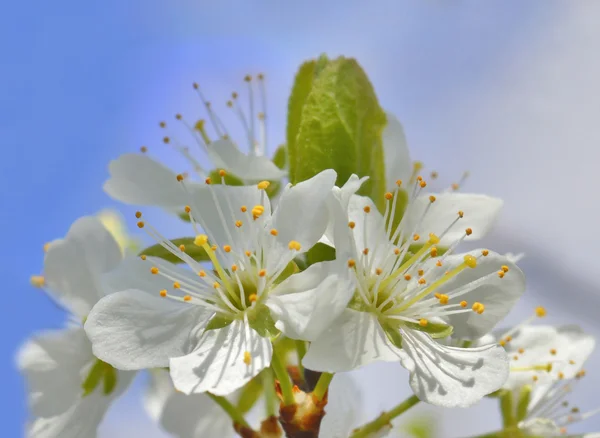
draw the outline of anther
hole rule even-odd
[[[427,185],[426,181],[422,180],[419,184],[421,188],[425,188]]]
[[[376,271],[376,275],[381,275],[383,271],[381,268],[376,268],[375,273]]]
[[[485,307],[482,303],[478,302],[475,302],[472,307],[472,310],[479,314],[482,314],[484,311]],[[501,342],[501,345],[504,345],[502,342],[506,343],[505,342],[507,341],[502,341]]]
[[[212,179],[209,177],[208,176],[205,180],[205,182],[208,186],[209,185],[212,183]]]
[[[366,249],[363,249],[362,253],[365,255],[368,255],[369,251],[369,248],[364,248]]]
[[[436,262],[436,266],[440,267],[442,266],[442,262],[443,261],[439,260]]]
[[[419,277],[418,283],[422,285],[426,283],[426,282],[425,278],[421,277],[420,279]]]
[[[464,300],[460,302],[460,306],[463,308],[466,308],[468,305],[467,301],[464,301]]]
[[[501,270],[497,272],[497,274],[499,278],[503,278],[505,274],[505,272]]]
[[[502,271],[506,272],[505,273],[509,271],[509,267],[505,265],[501,266]]]
[[[231,246],[229,245],[224,245],[223,248],[223,250],[227,253],[231,252]]]
[[[258,274],[260,278],[261,277],[265,277],[266,275],[266,269],[261,269]]]
[[[139,219],[140,217],[141,219],[142,213],[139,211],[138,211],[135,213],[135,217]]]
[[[187,302],[191,301],[192,297],[189,295],[185,295],[183,298],[183,300]]]
[[[432,195],[430,195],[429,198],[430,202],[433,203],[436,201],[436,197]]]
[[[203,270],[202,270],[198,272],[198,276],[203,277],[207,276],[206,275],[205,271]]]
[[[138,229],[139,228],[144,228],[144,222],[142,221],[141,221],[137,222]]]
[[[351,259],[349,259],[347,263],[349,268],[353,268],[354,267],[356,263],[355,260]]]
[[[219,172],[219,176],[223,178],[224,177],[226,176],[226,171],[222,169],[220,169]]]
[[[44,244],[43,247],[43,251],[46,252],[48,251],[50,247],[50,243],[48,242]]]
[[[399,248],[395,248],[394,250],[394,254],[397,255],[401,254],[400,253],[400,249]]]
[[[40,288],[45,286],[45,279],[43,276],[39,276],[35,275],[30,277],[30,281],[31,285],[35,287]]]
[[[236,220],[235,224],[237,228],[240,228],[243,224],[241,220]]]
[[[156,267],[151,267],[150,272],[154,275],[158,274],[159,272],[158,268]]]
[[[438,172],[434,171],[432,171],[430,175],[430,176],[432,179],[436,179],[438,176]]]
[[[144,260],[144,262],[147,258],[147,256],[143,254],[140,256],[141,260]]]
[[[260,205],[255,205],[252,210],[252,213],[253,217],[255,220],[259,218],[264,212],[264,206]]]
[[[245,250],[245,255],[248,257],[250,257],[252,253],[250,252],[252,251],[247,250],[246,252]]]
[[[213,288],[218,289],[220,286],[221,285],[217,282],[214,282],[213,284]]]
[[[175,289],[179,289],[181,287],[180,284],[181,283],[175,282],[173,284],[173,288]]]
[[[532,380],[535,382],[537,382],[539,378],[537,375],[533,375],[535,376],[532,376]]]
[[[181,244],[179,247],[180,251],[184,252],[185,250],[185,245]]]
[[[395,180],[397,181],[395,182],[398,187],[401,187],[402,183],[402,180],[398,179],[399,180]]]
[[[239,269],[238,268],[236,264],[233,264],[231,267],[231,271],[234,272],[235,272]]]
[[[467,228],[465,231],[466,235],[469,236],[472,234],[472,230],[471,228]]]
[[[168,144],[170,143],[170,137],[166,136],[164,137],[163,138],[163,143]]]
[[[194,244],[198,246],[203,246],[207,244],[208,240],[208,236],[203,234],[199,234],[201,235],[197,235],[194,240]]]
[[[277,236],[278,234],[278,230],[276,229],[271,229],[270,234],[273,236]]]
[[[419,325],[423,327],[427,326],[428,324],[428,320],[423,318],[419,320]]]
[[[419,271],[418,269],[418,274],[419,276],[423,276],[424,272],[423,268],[422,270],[421,268]]]
[[[241,209],[241,212],[245,213],[247,211],[247,207],[245,206],[241,206],[240,211]]]
[[[142,153],[146,153],[148,149],[147,148],[146,146],[141,146],[140,148],[140,152]]]
[[[412,277],[411,276],[410,274],[406,274],[404,277],[404,278],[406,281],[410,281]]]
[[[351,229],[354,229],[356,224],[354,223],[356,222],[351,221],[348,223],[348,227]]]
[[[441,294],[439,298],[440,304],[444,305],[449,303],[449,296],[444,294]]]
[[[159,292],[161,297],[163,297],[163,298],[167,296],[167,290],[164,289]]]
[[[250,294],[248,298],[249,302],[253,303],[257,301],[258,297],[257,294],[253,294],[255,293],[251,294]]]
[[[260,190],[264,190],[268,188],[270,184],[270,182],[265,180],[266,181],[262,181],[257,184],[257,188]]]
[[[561,380],[564,379],[564,374],[563,372],[559,372],[558,374],[558,378]]]
[[[243,362],[248,366],[251,364],[252,360],[250,352],[246,351],[245,350],[244,355]]]
[[[386,192],[384,196],[386,200],[391,200],[393,198],[393,194],[390,192]]]
[[[518,352],[520,353],[518,354],[523,354],[525,350],[523,348],[519,348]]]
[[[299,242],[292,240],[291,242],[290,240],[288,247],[290,250],[294,250],[299,251],[301,250],[301,245]]]
[[[464,212],[462,211],[458,211],[458,214],[459,218],[463,218],[464,216]]]
[[[414,234],[413,236],[413,240],[416,241],[420,240],[420,235],[418,234]]]
[[[545,308],[541,306],[540,306],[535,309],[536,316],[541,318],[542,317],[546,316],[546,312],[547,313]]]
[[[186,205],[184,209],[187,214],[188,212],[188,215],[191,211],[191,207],[187,205]]]
[[[550,350],[550,354],[552,355],[556,355],[557,354],[557,350],[553,348],[553,349]]]
[[[366,213],[370,213],[371,209],[370,206],[365,206],[363,209],[364,212]]]
[[[212,246],[210,247],[212,251],[216,251],[218,247],[216,244],[212,244],[214,245],[210,245]]]
[[[477,259],[473,256],[469,254],[468,254],[464,256],[464,263],[470,268],[475,268],[477,265]]]

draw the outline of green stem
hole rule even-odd
[[[399,416],[415,405],[420,401],[415,394],[413,395],[389,411],[382,414],[374,420],[358,429],[351,435],[351,438],[363,438],[367,437],[371,434],[377,432],[390,423],[395,418]]]
[[[315,396],[318,401],[322,400],[327,392],[330,383],[333,378],[334,374],[330,373],[322,373],[313,391],[313,395]]]
[[[271,361],[271,367],[273,370],[276,377],[279,381],[280,386],[283,398],[283,406],[295,405],[295,400],[292,389],[293,387],[291,379],[283,362],[277,350],[274,349]]]
[[[221,407],[231,418],[233,422],[247,428],[250,428],[244,417],[238,409],[233,405],[224,397],[215,395],[210,393],[206,394]]]
[[[277,414],[277,397],[275,391],[275,385],[274,378],[272,370],[267,368],[263,372],[263,384],[265,393],[266,413],[268,417],[273,416]]]
[[[515,421],[513,399],[513,395],[511,391],[508,391],[500,397],[500,404],[503,421],[503,426],[505,429],[511,427],[515,425]]]
[[[305,377],[304,368],[302,364],[302,360],[305,355],[307,350],[305,342],[300,340],[296,340],[295,345],[296,343],[296,347],[298,359],[298,368],[301,378],[303,382],[305,381]]]

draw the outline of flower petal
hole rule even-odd
[[[396,362],[403,356],[402,350],[394,346],[388,339],[375,316],[367,312],[363,312],[347,309],[330,326],[318,339],[311,343],[310,347],[302,362],[306,368],[317,371],[330,372],[349,371],[376,361]]]
[[[91,217],[83,217],[74,222],[64,240],[54,241],[49,248],[44,261],[44,273],[51,295],[78,317],[84,317],[98,300],[106,294],[100,286],[99,278],[101,274],[115,268],[122,259],[122,255],[119,245],[98,219]]]
[[[325,415],[321,423],[319,434],[319,438],[347,438],[356,425],[356,419],[362,414],[361,407],[361,396],[355,381],[347,374],[339,373],[334,376],[328,390],[328,402],[325,408]]]
[[[503,200],[479,194],[452,193],[435,194],[436,200],[432,205],[428,195],[418,197],[410,206],[406,213],[404,228],[420,235],[422,239],[426,239],[430,232],[439,235],[457,218],[458,211],[464,211],[464,217],[449,230],[442,238],[439,245],[443,247],[447,247],[463,235],[466,228],[472,228],[472,233],[466,240],[473,240],[482,238],[492,227],[503,205]],[[424,211],[431,204],[430,208],[423,220],[419,223]]]
[[[412,173],[412,164],[403,127],[399,120],[392,114],[386,111],[387,124],[383,131],[383,144],[385,161],[387,188],[390,189],[395,187],[395,181],[399,179],[408,182]]]
[[[302,272],[293,275],[280,284],[270,295],[266,303],[270,309],[277,328],[290,338],[311,341],[316,340],[343,311],[354,293],[355,287],[349,275],[337,274],[338,261],[317,263]]]
[[[477,301],[485,305],[485,311],[481,314],[474,312],[461,313],[444,317],[454,328],[453,336],[460,339],[476,339],[491,331],[509,312],[525,290],[525,278],[523,272],[505,256],[490,251],[486,257],[479,257],[475,268],[465,270],[439,288],[436,292],[443,294],[448,294],[452,291],[461,288],[469,288],[475,286],[471,291],[450,300],[449,304],[455,304],[465,300],[470,305]],[[464,262],[464,254],[446,256],[443,265],[445,270],[450,270]],[[509,269],[502,278],[495,274],[503,266],[507,266]],[[477,280],[486,275],[490,276],[479,284],[469,286],[469,283]],[[470,254],[481,254],[482,249],[469,251]],[[433,259],[429,262],[433,264],[437,260]]]
[[[151,371],[151,379],[149,387],[144,396],[144,403],[150,415],[155,421],[159,422],[164,430],[176,437],[183,438],[230,437],[234,435],[230,417],[215,403],[206,394],[198,394],[186,395],[176,391],[174,387],[168,371],[160,369]]]
[[[503,348],[496,344],[467,349],[443,346],[435,341],[427,334],[414,330],[402,329],[404,355],[401,361],[402,365],[410,372],[410,385],[414,392],[421,400],[437,406],[448,407],[466,407],[472,405],[488,394],[502,387],[508,376],[509,370],[508,359]]]
[[[113,198],[127,204],[156,206],[168,209],[182,207],[188,203],[189,196],[184,188],[176,178],[176,173],[144,154],[125,154],[110,162],[109,166],[110,178],[104,183],[104,191]]]
[[[195,345],[203,327],[212,313],[199,306],[153,296],[142,290],[124,290],[110,295],[99,301],[90,313],[85,324],[85,330],[93,346],[93,352],[97,357],[119,369],[128,370],[163,367],[169,366],[169,358],[183,355],[189,353]]]
[[[214,166],[218,169],[223,169],[231,173],[240,179],[251,182],[265,180],[275,181],[279,180],[285,176],[286,172],[280,169],[266,156],[247,155],[242,152],[229,140],[220,139],[207,145],[207,150]]]
[[[560,436],[564,435],[561,430],[552,420],[539,418],[534,419],[525,421],[519,424],[519,429],[528,436],[536,436],[545,437]]]
[[[185,356],[170,359],[171,376],[176,388],[186,394],[199,393],[209,391],[217,395],[227,395],[246,384],[253,377],[270,365],[272,353],[272,346],[270,340],[262,337],[254,330],[246,327],[243,321],[237,320],[223,328],[206,331],[193,352]],[[250,353],[250,365],[245,364],[246,352]]]

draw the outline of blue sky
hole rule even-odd
[[[557,79],[547,87],[567,89],[578,78],[572,70],[545,68],[547,59],[562,56],[583,65],[589,54],[572,51],[567,35],[589,36],[569,27],[564,35],[554,27],[571,17],[565,2],[543,1],[450,1],[362,2],[358,1],[304,2],[246,1],[199,2],[195,1],[161,2],[154,0],[84,2],[67,0],[48,2],[38,0],[5,4],[0,34],[2,53],[0,116],[0,137],[3,144],[0,177],[2,182],[0,224],[5,232],[2,277],[8,280],[1,330],[2,422],[6,436],[19,436],[26,414],[23,385],[14,368],[13,353],[32,332],[62,325],[63,314],[37,290],[29,286],[29,276],[42,268],[42,244],[64,234],[75,218],[116,204],[101,191],[109,160],[145,144],[157,155],[172,160],[160,143],[161,133],[156,122],[179,111],[199,115],[199,105],[189,85],[197,80],[221,106],[246,73],[266,72],[269,82],[270,139],[283,139],[287,93],[296,68],[304,59],[324,53],[356,56],[369,73],[383,106],[397,114],[404,123],[415,157],[427,160],[451,176],[485,163],[495,177],[493,182],[475,174],[474,181],[496,196],[508,190],[507,206],[517,215],[522,206],[511,198],[519,189],[503,166],[514,166],[521,154],[527,155],[526,137],[513,139],[509,133],[520,130],[517,118],[533,114],[518,111],[524,103],[559,109],[532,127],[538,139],[543,126],[566,118],[560,110],[561,95],[551,93],[549,105],[539,103],[531,85],[522,85],[522,77],[535,76],[535,84],[554,72]],[[507,138],[511,140],[506,150],[514,158],[498,157],[496,144]],[[512,90],[522,90],[527,99],[504,106]],[[497,134],[491,139],[481,134],[481,123]],[[175,237],[182,229],[166,219]],[[544,239],[536,237],[526,245],[544,245]],[[577,214],[583,217],[585,204],[576,204]],[[561,74],[571,78],[571,83],[560,82]],[[544,151],[533,148],[532,160]],[[481,140],[478,150],[468,140]],[[587,115],[598,107],[584,107]],[[537,223],[523,225],[534,231]],[[556,238],[567,240],[567,231]],[[508,126],[509,135],[498,127]]]

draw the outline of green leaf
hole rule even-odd
[[[285,169],[287,165],[287,149],[285,145],[282,145],[278,147],[273,156],[273,163],[280,169]]]
[[[237,406],[238,410],[243,414],[245,414],[252,409],[252,408],[261,396],[263,392],[263,372],[261,372],[251,380],[240,390],[240,394],[238,399]]]
[[[392,344],[399,348],[402,348],[402,336],[399,331],[397,325],[393,324],[383,323],[382,327],[388,338]]]
[[[185,245],[185,253],[197,261],[208,261],[210,260],[204,249],[194,244],[195,237],[185,237],[181,238],[177,238],[170,241],[177,247],[181,245]],[[172,263],[184,263],[181,259],[166,249],[161,244],[157,244],[146,248],[138,254],[160,258]]]
[[[310,178],[325,169],[332,168],[338,172],[337,186],[342,186],[353,173],[371,177],[362,187],[358,194],[370,196],[380,209],[384,208],[385,172],[382,139],[382,132],[387,122],[385,114],[380,107],[371,83],[363,70],[355,60],[341,57],[334,60],[321,57],[317,63],[311,61],[302,65],[296,77],[289,104],[287,139],[290,168],[290,182],[296,183]]]
[[[219,329],[223,328],[231,324],[234,321],[230,318],[229,318],[216,314],[218,315],[214,315],[206,326],[204,331]]]
[[[256,308],[254,313],[248,313],[248,318],[250,326],[262,337],[271,337],[275,336],[279,334],[279,330],[275,327],[275,323],[271,316],[269,308],[263,304],[259,304]]]
[[[319,262],[326,261],[330,261],[335,259],[336,253],[335,248],[325,244],[319,242],[309,250],[306,254],[308,266]]]
[[[441,323],[432,323],[430,320],[427,325],[424,327],[417,323],[406,322],[402,322],[403,325],[411,329],[417,330],[428,334],[434,339],[439,339],[447,337],[451,335],[453,331],[453,327],[449,325]]]

